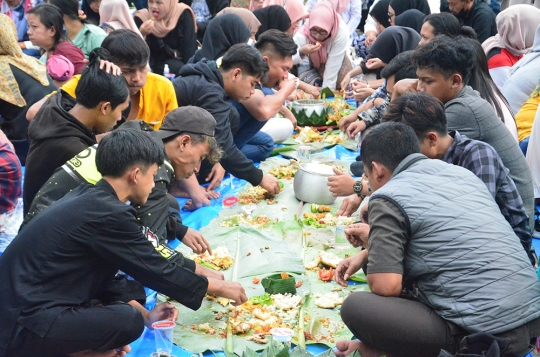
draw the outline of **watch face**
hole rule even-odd
[[[362,182],[360,181],[356,181],[354,185],[353,184],[353,188],[354,192],[358,194],[361,193],[362,187]]]

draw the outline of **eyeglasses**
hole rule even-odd
[[[310,33],[313,36],[320,35],[324,37],[328,35],[328,32],[325,30],[320,30],[312,29],[311,28]]]
[[[390,19],[391,19],[397,15],[388,12],[387,14],[389,18]]]

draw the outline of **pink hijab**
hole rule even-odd
[[[498,34],[487,39],[481,44],[486,54],[494,48],[505,48],[512,54],[517,57],[521,56],[528,53],[534,42],[536,28],[540,25],[540,10],[534,6],[530,5],[521,4],[511,6],[498,14],[496,20]]]
[[[285,8],[291,20],[291,24],[294,24],[299,21],[309,16],[309,14],[305,8],[302,0],[264,0],[264,7],[272,5],[277,5],[281,6]]]
[[[105,23],[111,27],[116,30],[123,29],[130,30],[142,36],[134,21],[129,9],[127,2],[124,0],[103,0],[100,6],[99,12],[100,16],[100,25]]]
[[[327,58],[327,44],[331,42],[338,32],[341,19],[335,10],[331,2],[322,0],[317,2],[312,9],[308,19],[299,31],[301,31],[312,45],[318,42],[322,45],[318,51],[310,55],[310,59],[315,68],[320,68],[321,65],[326,64]],[[316,26],[329,32],[328,38],[323,41],[317,41],[310,33],[311,28]]]

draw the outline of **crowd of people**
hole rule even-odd
[[[182,223],[181,210],[198,210],[221,196],[216,191],[227,172],[275,195],[281,191],[278,180],[257,167],[297,128],[297,121],[287,104],[298,99],[319,98],[322,87],[356,102],[356,109],[339,121],[338,128],[361,146],[360,155],[350,168],[354,176],[337,171],[327,180],[331,193],[345,198],[337,214],[360,217],[344,231],[358,253],[342,261],[335,271],[335,282],[346,287],[348,278],[363,268],[371,291],[351,293],[342,306],[340,317],[357,339],[337,342],[336,356],[346,356],[357,350],[364,356],[437,356],[442,349],[456,355],[464,341],[481,333],[485,342],[499,342],[500,356],[525,356],[540,335],[540,285],[532,240],[540,225],[535,205],[540,196],[540,5],[533,1],[441,0],[434,9],[427,0],[232,0],[137,0],[0,0],[0,228],[22,199],[23,220],[19,232],[0,257],[0,356],[125,356],[130,350],[129,344],[155,321],[182,318],[171,303],[160,304],[150,311],[145,309],[145,285],[195,310],[207,293],[227,298],[239,306],[248,300],[242,284],[224,280],[223,274],[201,266],[168,246],[176,238],[197,253],[213,252],[204,235]],[[189,198],[181,208],[176,197]]]

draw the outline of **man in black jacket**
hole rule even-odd
[[[176,319],[177,313],[171,305],[164,303],[150,313],[135,302],[93,305],[93,300],[101,298],[108,293],[108,287],[119,269],[145,285],[170,297],[193,309],[199,308],[206,293],[221,295],[233,299],[236,306],[248,300],[241,285],[198,275],[196,283],[187,288],[183,280],[185,267],[170,262],[159,254],[140,227],[134,208],[124,203],[144,204],[154,186],[154,178],[164,158],[163,150],[145,133],[132,130],[116,130],[103,139],[96,153],[96,167],[103,177],[96,185],[82,184],[29,223],[13,241],[0,258],[0,355],[8,357],[72,355],[123,356],[129,351],[128,344],[140,336],[144,326],[161,319]]]
[[[488,4],[483,0],[448,0],[449,11],[455,15],[463,26],[469,26],[473,28],[477,34],[477,38],[480,43],[484,42],[488,38],[497,34],[497,29],[495,20],[496,16],[495,14]]]
[[[83,72],[76,90],[77,97],[75,101],[69,95],[61,91],[51,96],[45,103],[29,126],[28,131],[28,138],[30,145],[27,158],[23,193],[24,211],[25,215],[36,193],[57,168],[84,149],[96,143],[95,133],[103,133],[113,128],[117,121],[121,119],[121,113],[129,106],[129,93],[127,83],[123,76],[115,76],[107,73],[99,68],[99,51],[107,51],[100,49],[90,55],[90,62]]]
[[[277,179],[270,175],[263,175],[263,171],[255,167],[253,161],[249,160],[234,143],[234,135],[238,129],[238,113],[227,100],[231,99],[240,103],[250,98],[259,82],[264,79],[268,70],[268,66],[259,51],[246,44],[238,44],[231,47],[221,60],[216,62],[203,60],[195,64],[189,64],[183,67],[179,77],[173,81],[177,96],[179,106],[192,105],[205,109],[213,115],[217,123],[215,137],[225,153],[224,157],[219,164],[212,165],[206,161],[202,163],[199,175],[199,181],[211,181],[210,187],[218,187],[226,171],[237,177],[243,179],[255,186],[259,185],[275,196],[280,190]],[[209,203],[195,177],[183,181],[187,191],[192,200],[191,208],[198,208]]]

